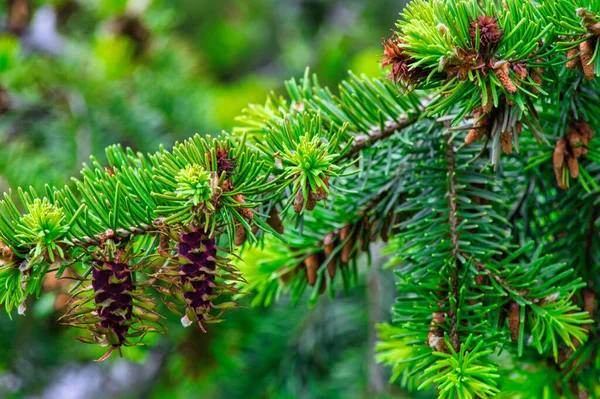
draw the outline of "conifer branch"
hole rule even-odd
[[[491,278],[492,278],[499,284],[508,291],[517,294],[525,299],[528,292],[527,290],[522,290],[516,289],[511,286],[509,282],[508,282],[500,276],[488,268],[483,264],[472,257],[466,254],[462,254],[465,258],[471,261],[475,265],[477,270],[484,273]]]
[[[385,124],[385,129],[383,130],[379,127],[372,128],[369,132],[355,135],[353,139],[352,146],[346,155],[349,158],[353,158],[358,153],[364,149],[369,147],[379,141],[384,140],[394,134],[418,122],[419,118],[405,114],[397,117],[394,121],[390,121]]]

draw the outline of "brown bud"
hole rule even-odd
[[[567,60],[568,60],[566,65],[568,69],[574,69],[580,66],[579,50],[578,48],[574,48],[567,51]]]
[[[317,201],[324,200],[328,198],[328,192],[322,187],[317,187],[316,191],[313,195]],[[325,176],[324,180],[323,178],[323,182],[327,188],[328,186],[329,188],[329,176]]]
[[[274,205],[269,212],[269,216],[267,220],[268,225],[276,231],[277,233],[282,234],[284,233],[284,227],[283,225],[277,209]]]
[[[350,256],[353,246],[354,242],[352,237],[348,238],[351,231],[350,226],[346,225],[341,229],[340,234],[340,241],[342,242],[346,241],[342,248],[340,258],[343,264],[348,264],[350,260]]]
[[[585,149],[583,145],[582,138],[582,134],[577,130],[570,127],[567,130],[566,138],[571,148],[574,157],[577,158],[581,157],[583,154]]]
[[[331,232],[325,236],[323,241],[324,247],[324,254],[326,259],[328,259],[334,251],[336,246],[334,242],[334,236]],[[335,278],[337,269],[337,261],[335,257],[329,261],[326,267],[330,278],[333,279]]]
[[[564,137],[557,140],[553,154],[553,164],[555,175],[558,185],[561,189],[566,190],[566,186],[563,180],[562,173],[563,166],[565,161],[565,156],[568,155],[567,150],[567,142]]]
[[[581,134],[581,139],[585,146],[589,146],[589,141],[594,138],[595,135],[589,124],[586,122],[581,120],[576,123],[577,130],[578,129]]]
[[[472,144],[476,142],[481,139],[484,135],[483,129],[478,128],[474,128],[469,131],[465,138],[465,143],[470,144]]]
[[[249,220],[253,219],[253,213],[251,209],[246,207],[240,206],[237,209],[240,214],[245,218]],[[237,194],[232,196],[233,201],[234,200],[241,205],[245,204],[246,203],[245,198],[242,194]]]
[[[15,259],[15,256],[12,250],[6,245],[2,242],[0,240],[0,266],[3,266],[11,262]]]
[[[328,198],[328,193],[325,188],[321,187],[317,187],[315,192],[309,186],[308,191],[308,200],[306,204],[306,210],[313,210],[316,206],[319,201],[324,200]],[[329,177],[327,176],[323,179],[323,183],[328,187],[329,183]]]
[[[568,156],[567,159],[567,164],[571,178],[576,179],[578,178],[579,174],[579,164],[577,158],[576,158],[572,156]]]
[[[542,88],[543,78],[543,72],[544,72],[542,68],[534,68],[530,73],[530,75],[535,84]],[[531,91],[535,94],[539,94],[540,92],[538,88],[536,87],[532,87]],[[539,63],[544,62],[541,60],[537,60],[534,62]]]
[[[516,93],[517,89],[514,83],[510,77],[510,63],[506,61],[498,61],[493,66],[494,72],[502,84],[505,89],[508,93],[512,94]]]
[[[504,154],[512,154],[513,149],[512,134],[510,131],[506,131],[501,134],[501,147]]]
[[[236,235],[235,234],[234,244],[238,246],[243,245],[246,240],[247,234],[246,230],[242,224],[238,224],[235,229]]]
[[[296,213],[301,213],[304,207],[304,199],[301,188],[296,193],[293,206]]]
[[[592,39],[588,39],[580,44],[579,48],[580,52],[580,56],[582,67],[583,73],[587,80],[592,80],[594,77],[594,65],[593,61],[594,47]]]
[[[512,68],[515,73],[515,74],[519,79],[524,80],[526,79],[528,75],[528,71],[524,64],[522,63],[517,63],[512,66]]]
[[[318,202],[313,192],[309,189],[309,193],[307,202],[306,203],[306,210],[313,210],[316,206]]]
[[[318,269],[320,265],[320,259],[318,254],[312,254],[307,257],[304,261],[305,268],[306,272],[306,278],[308,285],[313,286],[316,284],[317,276]]]
[[[488,116],[483,113],[483,107],[478,107],[473,110],[473,114],[474,122],[473,129],[471,129],[465,138],[465,142],[468,144],[474,143],[482,138],[487,130],[489,120]]]
[[[508,317],[509,325],[509,329],[511,333],[511,338],[513,341],[517,341],[519,337],[520,321],[520,305],[515,302],[516,301],[511,301],[509,311],[509,319]]]

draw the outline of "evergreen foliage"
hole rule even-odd
[[[298,303],[308,289],[311,304],[323,294],[356,285],[358,270],[368,263],[372,241],[384,241],[398,279],[398,301],[394,308],[394,325],[382,325],[378,359],[393,368],[393,378],[409,389],[437,388],[439,398],[544,397],[595,397],[599,395],[597,305],[600,150],[594,137],[600,122],[600,5],[599,1],[547,0],[539,2],[516,0],[414,0],[404,11],[392,38],[384,42],[384,66],[391,66],[390,79],[349,76],[334,93],[309,74],[286,83],[287,96],[270,95],[265,104],[249,106],[233,133],[214,138],[197,136],[147,156],[118,146],[108,147],[106,165],[93,158],[70,187],[47,186],[42,197],[33,188],[6,194],[0,204],[0,235],[2,246],[0,298],[9,313],[15,306],[23,314],[25,297],[36,294],[48,271],[79,279],[63,322],[83,328],[82,342],[99,342],[111,351],[143,342],[146,333],[165,332],[160,323],[164,310],[180,315],[183,327],[220,322],[242,295],[254,294],[254,306],[270,306],[287,293]],[[528,378],[536,380],[525,387],[516,385]]]

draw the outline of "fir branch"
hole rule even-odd
[[[525,298],[529,291],[527,290],[521,290],[513,288],[507,281],[480,262],[468,255],[463,253],[462,256],[471,261],[475,265],[477,270],[484,273],[495,280],[499,284],[508,291],[517,294],[522,297]],[[537,301],[537,298],[532,301]]]
[[[109,229],[105,232],[92,237],[86,236],[71,239],[71,242],[75,245],[81,245],[85,246],[98,244],[104,241],[108,238],[113,238],[116,236],[118,240],[123,239],[127,239],[134,235],[138,235],[146,233],[156,228],[156,223],[160,223],[161,219],[157,219],[153,225],[141,224],[137,226],[133,226],[126,228],[120,228],[115,231]]]
[[[450,341],[455,351],[458,351],[460,346],[457,331],[458,325],[457,318],[459,298],[459,278],[461,266],[459,242],[459,238],[457,229],[459,224],[458,213],[458,202],[456,186],[455,155],[450,133],[445,136],[446,142],[446,152],[448,176],[448,200],[449,212],[448,216],[449,222],[449,233],[452,247],[451,252],[451,258],[453,259],[454,265],[450,273],[451,294],[454,299],[451,303],[450,311],[449,313],[451,328],[449,332]]]
[[[399,116],[393,121],[387,122],[383,130],[379,127],[372,128],[369,132],[356,134],[353,138],[352,146],[350,150],[346,153],[346,157],[352,158],[364,149],[369,147],[379,141],[384,140],[396,133],[418,122],[419,118],[405,114]]]

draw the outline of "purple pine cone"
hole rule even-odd
[[[92,286],[94,291],[97,295],[94,300],[100,322],[100,327],[106,331],[106,335],[108,342],[114,346],[119,346],[123,344],[126,338],[132,316],[133,308],[133,300],[131,293],[134,289],[131,271],[129,270],[128,265],[114,262],[98,261],[92,275]]]

